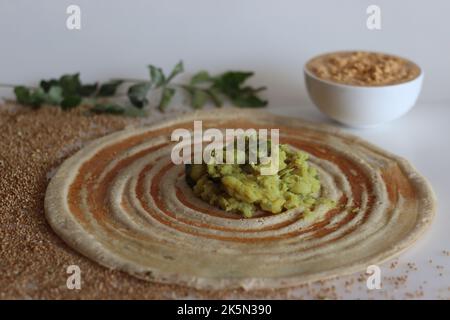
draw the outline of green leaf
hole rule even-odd
[[[171,100],[175,93],[175,89],[173,88],[165,87],[162,92],[161,99],[158,108],[160,109],[158,110],[164,111],[165,109],[169,104]]]
[[[150,75],[152,84],[157,88],[161,86],[166,83],[165,76],[161,68],[159,68],[153,65],[149,65]]]
[[[166,84],[170,82],[173,78],[184,71],[184,68],[183,61],[179,61],[174,67],[171,72],[166,81],[165,82]]]
[[[46,102],[53,105],[60,105],[60,104],[63,100],[63,91],[61,87],[57,85],[52,85],[49,89],[47,93]]]
[[[90,109],[90,111],[96,114],[109,114],[120,115],[125,113],[125,109],[120,105],[115,103],[106,103],[102,104],[100,103],[96,103],[94,107]]]
[[[148,103],[147,95],[149,90],[151,86],[151,83],[147,82],[143,82],[130,86],[128,90],[128,97],[130,101],[135,107],[142,108]]]
[[[212,88],[210,89],[206,89],[205,91],[209,96],[210,98],[213,102],[216,107],[222,107],[223,103],[221,97],[220,99],[220,94],[217,89]]]
[[[75,73],[77,74],[68,74],[61,76],[59,80],[59,84],[63,90],[64,97],[65,96],[71,96],[76,95],[80,93],[81,83],[79,77],[79,73]]]
[[[241,95],[233,99],[232,98],[233,105],[234,104],[239,107],[248,108],[256,108],[263,107],[267,105],[267,101],[265,100],[260,99],[260,98],[253,94],[248,94],[244,95]]]
[[[192,107],[195,109],[199,109],[203,107],[207,101],[209,97],[209,95],[203,90],[199,89],[195,89],[192,96]]]
[[[241,87],[247,79],[253,75],[253,72],[229,71],[219,76],[214,78],[214,83],[211,89],[213,89],[223,94],[229,98],[236,106],[241,107],[251,107],[249,108],[263,107],[267,105],[267,101],[262,99],[257,96],[257,93],[266,89],[263,87],[257,88],[253,88],[249,86]]]
[[[116,103],[98,103],[90,110],[92,113],[99,114],[104,114],[121,115],[133,117],[139,117],[147,115],[145,114],[147,113],[143,110],[135,107],[129,106],[127,107],[120,105]]]
[[[123,80],[111,80],[101,85],[99,90],[97,94],[97,96],[104,97],[111,96],[115,95],[116,92],[118,87],[123,83]]]
[[[52,79],[48,80],[41,80],[40,83],[40,87],[46,92],[48,92],[51,87],[54,86],[58,85],[59,87],[59,81],[55,79]]]
[[[34,89],[30,89],[26,87],[22,86],[16,86],[14,90],[16,97],[17,102],[22,103],[20,104],[31,106],[35,108],[39,107],[44,103],[57,104],[55,100],[58,93],[58,89],[55,89],[50,88],[48,95],[42,87]],[[59,91],[59,94],[61,94],[61,91]]]
[[[17,102],[24,105],[29,105],[30,103],[30,89],[26,87],[22,86],[17,86],[15,87],[14,88],[14,94],[15,92]]]
[[[67,110],[77,106],[81,103],[82,100],[81,96],[77,95],[68,95],[70,96],[65,96],[61,103],[61,106],[63,110]]]
[[[214,86],[224,93],[231,96],[235,94],[240,90],[240,86],[250,77],[254,74],[251,72],[229,71],[219,76],[214,79]]]
[[[81,96],[86,97],[92,96],[97,90],[98,84],[99,83],[95,83],[93,84],[81,85],[80,90],[79,92]]]
[[[190,81],[190,83],[191,85],[195,85],[201,83],[207,82],[211,80],[211,77],[207,71],[201,71],[193,75]]]
[[[181,87],[188,92],[190,96],[191,100],[191,106],[195,109],[199,109],[203,107],[210,97],[216,105],[216,103],[221,103],[220,98],[215,95],[215,93],[209,92],[211,90],[188,85],[185,85]],[[214,97],[211,96],[213,95]]]
[[[47,98],[47,96],[45,92],[42,88],[38,88],[33,90],[32,89],[30,96],[30,103],[33,107],[37,108],[41,106],[42,103],[46,102]]]

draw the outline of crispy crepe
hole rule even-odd
[[[106,267],[119,269],[146,280],[184,285],[207,289],[217,289],[241,287],[248,289],[287,287],[364,270],[370,265],[380,263],[396,255],[413,244],[432,221],[435,207],[435,196],[428,182],[405,160],[370,144],[356,137],[327,126],[309,123],[299,119],[276,116],[265,112],[230,109],[216,111],[200,111],[152,126],[127,129],[93,141],[62,164],[48,186],[45,201],[46,217],[55,232],[74,249]],[[319,173],[322,195],[337,202],[335,209],[319,205],[307,214],[298,208],[278,214],[261,212],[248,219],[213,207],[195,196],[185,181],[184,166],[172,164],[170,154],[175,142],[170,142],[170,135],[175,128],[193,128],[193,120],[203,120],[203,128],[276,128],[280,130],[280,143],[286,143],[309,154],[309,162]]]

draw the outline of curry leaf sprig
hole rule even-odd
[[[192,77],[188,85],[182,85],[182,88],[187,91],[191,98],[191,104],[194,109],[202,108],[205,103],[210,100],[218,107],[222,106],[224,97],[228,98],[235,106],[239,107],[248,108],[263,107],[267,105],[267,101],[261,99],[258,95],[259,92],[265,90],[265,87],[254,88],[249,86],[244,86],[245,81],[253,75],[253,72],[229,71],[214,77],[209,75],[208,71],[200,71]]]
[[[79,73],[62,75],[59,79],[42,80],[38,87],[14,86],[14,92],[18,103],[34,108],[38,108],[44,104],[54,105],[66,110],[76,107],[82,104],[87,105],[92,113],[100,113],[119,114],[137,116],[145,114],[142,109],[148,105],[150,97],[157,97],[157,106],[160,111],[164,111],[172,100],[179,88],[190,97],[190,104],[195,109],[201,108],[209,101],[219,108],[227,98],[232,104],[238,107],[263,107],[268,103],[257,95],[266,87],[255,88],[245,85],[246,80],[252,76],[253,72],[229,71],[213,77],[206,71],[201,71],[193,75],[187,84],[181,84],[173,83],[173,79],[184,71],[183,61],[179,61],[167,76],[161,68],[152,65],[148,65],[149,75],[149,80],[123,79],[114,79],[104,83],[95,83],[85,84],[80,81]],[[127,102],[119,101],[123,95],[118,94],[119,87],[125,87]]]

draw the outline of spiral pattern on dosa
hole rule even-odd
[[[432,219],[435,200],[430,186],[407,161],[379,149],[357,138],[328,127],[262,112],[226,109],[221,111],[198,112],[156,125],[117,132],[92,142],[63,163],[49,184],[45,200],[46,216],[54,231],[76,250],[105,266],[122,270],[144,279],[210,289],[241,287],[248,289],[284,287],[362,270],[369,265],[379,263],[397,254],[415,241]],[[324,197],[335,200],[338,206],[330,210],[324,205],[317,206],[313,213],[306,215],[297,209],[274,215],[261,212],[248,220],[213,207],[194,196],[184,179],[184,165],[173,165],[170,155],[175,142],[170,142],[170,135],[175,128],[193,128],[193,120],[203,120],[203,128],[279,128],[281,141],[310,154],[310,163],[318,169]]]

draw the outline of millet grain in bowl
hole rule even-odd
[[[382,53],[359,51],[344,51],[325,54],[314,58],[307,63],[306,68],[318,78],[342,84],[360,86],[377,86],[392,85],[410,81],[418,77],[421,72],[420,68],[414,63],[406,59],[391,55]]]

